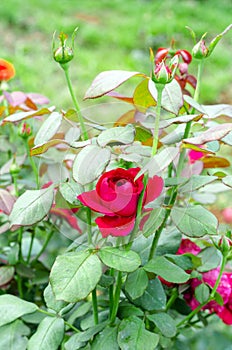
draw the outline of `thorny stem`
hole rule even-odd
[[[80,125],[84,140],[88,140],[88,133],[87,133],[83,117],[77,100],[74,92],[73,89],[69,73],[68,66],[69,65],[65,64],[60,66],[64,69],[62,70],[64,70],[67,83],[69,90],[71,96],[75,107],[77,111],[80,124]]]

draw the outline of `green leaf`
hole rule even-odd
[[[163,288],[162,284],[159,279],[160,278],[154,278],[156,279],[149,280],[148,286],[143,295],[137,299],[133,300],[133,304],[140,306],[144,309],[149,311],[158,310],[164,310],[166,306],[166,295]]]
[[[195,296],[197,300],[200,304],[206,302],[208,299],[210,294],[210,290],[208,286],[206,284],[202,283],[196,287],[194,293]]]
[[[0,327],[0,349],[11,350],[26,350],[27,346],[28,340],[26,336],[30,334],[30,330],[21,320],[17,320],[13,322],[4,326]]]
[[[178,83],[173,79],[169,84],[166,84],[164,89],[162,93],[162,99],[161,104],[164,109],[168,111],[177,115],[179,111],[179,110],[183,104],[183,97],[181,89]],[[149,80],[148,88],[152,96],[156,101],[157,99],[157,90],[154,82],[150,79]]]
[[[160,237],[158,246],[155,253],[157,255],[174,254],[178,249],[180,245],[182,237],[182,235],[175,227],[171,227],[171,228],[168,227],[162,231],[161,237]]]
[[[223,36],[232,28],[232,24],[230,24],[223,32],[219,34],[211,41],[209,46],[208,49],[207,57],[211,54],[214,49]]]
[[[92,344],[91,350],[119,350],[119,348],[117,340],[117,327],[112,327],[108,326],[101,332],[97,335]]]
[[[101,263],[98,257],[90,252],[86,251],[82,251],[78,252],[74,252],[63,255],[58,256],[52,268],[50,276],[50,281],[53,291],[55,295],[56,299],[65,301],[70,302],[76,302],[83,299],[88,296],[91,291],[95,288],[97,284],[100,279],[102,272]]]
[[[28,350],[57,350],[59,346],[62,341],[64,334],[64,321],[62,318],[50,317],[45,317],[39,325],[38,329],[37,330],[29,340],[28,345]]]
[[[175,118],[171,118],[162,120],[161,119],[159,127],[162,129],[163,128],[165,128],[173,124],[179,124],[186,123],[193,120],[197,121],[202,118],[203,115],[201,114],[192,114],[188,115],[182,115]]]
[[[165,313],[155,313],[157,314],[147,315],[147,317],[148,319],[153,322],[160,331],[165,337],[171,338],[175,336],[177,331],[175,323],[173,319],[169,314]]]
[[[11,222],[11,228],[16,228],[19,226],[30,226],[42,220],[49,212],[53,202],[54,193],[54,186],[47,187],[49,188],[38,190],[28,190],[23,193],[17,200],[14,205],[13,209],[9,218]]]
[[[190,277],[190,275],[186,273],[183,269],[167,259],[166,257],[162,256],[156,256],[148,262],[144,267],[146,271],[154,273],[160,276],[164,279],[169,282],[176,283],[184,283],[188,281]]]
[[[73,177],[75,181],[83,185],[90,183],[97,179],[98,176],[102,173],[109,162],[111,155],[110,150],[106,148],[102,148],[96,145],[88,145],[80,151],[80,152],[76,157],[73,164]]]
[[[199,205],[191,206],[184,208],[173,207],[171,213],[171,217],[174,223],[180,231],[190,237],[201,237],[205,235],[215,235],[217,232],[218,220],[213,214],[203,207]]]
[[[110,267],[120,271],[127,272],[132,272],[137,269],[140,265],[141,264],[141,260],[138,254],[135,252],[131,250],[130,251],[120,250],[119,248],[109,247],[103,247],[103,248],[99,250],[98,254],[104,264]]]
[[[73,309],[72,312],[69,318],[68,319],[68,323],[70,324],[74,324],[74,321],[79,318],[87,314],[90,310],[92,306],[92,303],[90,302],[85,302],[80,305],[78,305],[76,304],[74,311]]]
[[[61,124],[62,120],[62,116],[61,114],[57,112],[53,112],[43,123],[36,135],[36,136],[34,140],[34,145],[37,145],[46,142],[52,138],[55,135],[59,128]]]
[[[0,188],[0,210],[7,215],[10,215],[11,212],[16,199],[15,198],[11,193],[6,190],[2,188]]]
[[[130,124],[129,124],[124,127],[116,127],[105,130],[101,132],[97,138],[97,143],[98,141],[99,146],[104,147],[108,144],[113,143],[125,144],[129,144],[133,142],[134,141],[135,131],[134,127]]]
[[[220,140],[224,137],[231,131],[232,131],[232,124],[230,123],[223,123],[225,124],[220,124],[212,127],[208,129],[209,130],[203,132],[197,136],[190,138],[184,139],[183,142],[197,145],[201,145],[211,141]]]
[[[179,149],[175,147],[167,147],[164,149],[156,155],[152,157],[150,161],[141,169],[137,175],[136,174],[135,180],[148,171],[149,177],[152,177],[163,170],[167,168],[170,163],[176,158],[179,152]]]
[[[201,266],[198,267],[198,271],[202,272],[206,272],[211,270],[214,269],[220,265],[221,259],[221,254],[219,251],[219,250],[212,246],[213,247],[208,247],[200,251],[202,252],[198,253],[197,257],[201,259]]]
[[[73,205],[75,205],[80,204],[77,198],[77,196],[83,192],[83,188],[78,183],[74,182],[64,182],[59,185],[59,190],[63,198],[69,203]]]
[[[44,291],[44,298],[47,308],[51,309],[57,312],[58,312],[67,305],[67,303],[61,300],[61,301],[56,300],[50,284],[48,284]]]
[[[126,81],[131,78],[135,76],[144,76],[144,75],[138,72],[133,72],[118,70],[109,70],[111,71],[106,71],[102,72],[95,78],[90,87],[87,91],[83,99],[87,99],[96,98],[104,95],[118,87]]]
[[[156,101],[149,91],[148,87],[150,83],[148,77],[144,78],[141,83],[137,85],[133,95],[133,103],[136,107],[137,110],[143,113],[144,112],[150,107],[152,106],[156,106]]]
[[[69,144],[67,141],[60,139],[52,139],[44,143],[40,144],[37,145],[32,148],[31,147],[30,154],[32,156],[36,156],[44,153],[50,148],[57,145],[62,144],[67,146],[68,148]]]
[[[37,116],[41,116],[46,114],[50,114],[52,112],[52,108],[48,109],[49,108],[42,108],[42,109],[34,111],[24,112],[19,112],[12,114],[4,119],[3,122],[3,124],[10,122],[12,123],[17,122],[31,118]]]
[[[230,117],[232,117],[232,105],[226,104],[217,104],[213,105],[202,105],[203,110],[204,108],[204,113],[210,118],[208,119],[213,119],[217,117],[222,115]]]
[[[22,300],[15,296],[9,294],[5,294],[0,296],[0,326],[7,324],[11,322],[24,315],[35,312],[38,308],[37,305],[33,304],[33,303]]]
[[[162,94],[162,100],[161,104],[164,109],[168,111],[177,115],[180,109],[183,105],[183,97],[181,89],[179,84],[174,78],[170,83],[166,84]]]
[[[121,320],[122,319],[128,318],[128,317],[133,315],[134,316],[143,317],[144,315],[143,311],[141,309],[126,301],[122,301],[119,305],[118,312],[117,314]]]
[[[222,181],[226,186],[231,187],[232,187],[232,175],[227,175],[229,176],[226,176],[222,178]]]
[[[107,323],[108,322],[104,322],[88,329],[88,330],[73,335],[65,344],[65,350],[77,350],[84,346],[86,342],[90,340],[93,336],[100,332],[106,327]]]
[[[190,256],[184,255],[183,255],[165,254],[165,257],[169,260],[175,264],[179,266],[184,270],[188,270],[193,268],[193,264]],[[195,257],[195,255],[192,256]]]
[[[146,221],[142,230],[142,232],[145,237],[149,237],[151,235],[160,227],[164,219],[166,211],[165,209],[161,207],[162,208],[156,208],[152,210],[149,214],[148,218]]]
[[[144,292],[148,285],[148,277],[146,273],[143,268],[140,268],[135,271],[129,274],[128,275],[125,284],[125,289],[132,299],[135,299],[141,296]]]
[[[125,319],[120,323],[118,331],[118,342],[120,349],[125,350],[154,350],[158,344],[159,340],[159,336],[157,334],[150,332],[145,329],[145,324],[142,320],[135,316],[131,316],[127,319]]]
[[[218,177],[216,176],[212,176],[196,175],[192,175],[188,182],[183,185],[182,184],[179,188],[179,191],[183,193],[187,192],[190,193],[193,191],[194,191],[218,179]]]
[[[2,286],[6,284],[11,281],[11,280],[14,276],[14,274],[15,270],[13,266],[1,266],[0,269],[0,286]]]

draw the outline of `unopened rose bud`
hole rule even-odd
[[[16,162],[14,161],[16,160],[14,160],[11,165],[9,171],[12,176],[18,175],[19,171],[20,173],[20,168]]]
[[[60,46],[59,47],[55,49],[55,44],[53,39],[53,54],[54,60],[62,65],[64,65],[71,61],[73,59],[74,55],[74,41],[77,29],[78,28],[76,28],[73,33],[72,38],[72,42],[71,46],[67,45],[67,43],[68,35],[62,32],[60,33],[59,38],[60,42]]]
[[[207,57],[208,55],[208,49],[205,44],[205,41],[202,39],[193,47],[192,52],[193,57],[197,59],[203,59]]]
[[[31,136],[32,132],[31,126],[28,123],[24,122],[19,126],[18,133],[18,135],[23,138],[26,139],[30,136]]]
[[[221,251],[223,255],[227,255],[230,251],[231,250],[232,242],[228,237],[224,236],[222,236],[219,241],[218,243],[218,247],[220,251]]]

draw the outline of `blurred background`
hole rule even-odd
[[[75,57],[71,64],[70,69],[75,91],[80,102],[95,76],[103,70],[119,69],[140,71],[149,75],[150,68],[149,53],[149,48],[169,47],[173,39],[177,48],[191,50],[193,46],[193,40],[186,26],[192,27],[199,40],[203,33],[208,32],[206,39],[207,44],[216,35],[223,31],[232,21],[232,0],[113,0],[83,0],[0,0],[0,57],[10,61],[15,65],[17,76],[12,82],[14,90],[42,93],[50,99],[51,103],[59,108],[67,108],[72,107],[62,70],[52,57],[52,41],[53,33],[63,31],[71,37],[74,28],[79,27],[75,43]],[[220,42],[205,66],[203,87],[204,93],[200,99],[205,103],[230,103],[232,98],[232,35],[230,31]],[[190,72],[194,75],[196,68],[196,62],[192,62]],[[82,107],[91,102],[84,101]]]

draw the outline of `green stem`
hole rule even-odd
[[[227,260],[227,257],[223,255],[222,257],[222,261],[219,274],[216,281],[214,286],[212,290],[210,295],[210,299],[214,299],[216,292],[221,280],[222,275],[224,271]]]
[[[157,92],[157,98],[156,115],[155,122],[153,139],[152,152],[152,156],[154,156],[156,154],[158,145],[159,127],[160,117],[161,113],[161,109],[162,93],[165,86],[164,84],[156,84]]]
[[[203,60],[200,60],[199,65],[198,63],[197,82],[196,88],[195,90],[193,99],[197,102],[199,101],[200,92],[201,88],[201,82],[203,70]],[[179,160],[177,170],[177,177],[180,176],[181,172],[182,172],[185,158],[186,154],[186,150],[184,149],[182,149]],[[190,120],[186,125],[184,134],[183,139],[188,138],[191,129],[191,125],[192,123]],[[195,109],[193,107],[191,114],[193,114],[195,113]]]
[[[62,65],[61,65],[65,73],[65,75],[67,83],[72,100],[77,111],[80,124],[80,125],[84,140],[88,140],[88,133],[87,133],[83,117],[81,113],[79,105],[75,95],[73,89],[71,81],[69,74],[68,65],[66,64]]]
[[[89,247],[93,244],[92,239],[92,233],[91,218],[91,209],[88,207],[86,207],[87,221],[87,227],[88,241],[88,245]]]
[[[149,260],[152,259],[155,253],[156,248],[163,229],[168,219],[171,212],[171,207],[173,206],[177,196],[177,190],[178,186],[174,186],[173,189],[170,199],[169,203],[169,207],[170,208],[166,209],[166,213],[162,224],[158,230],[156,231],[152,244],[149,256]],[[198,67],[197,80],[197,84],[196,89],[194,95],[194,101],[198,101],[200,93],[201,81],[202,74],[203,70],[203,61],[202,59],[199,63]],[[182,148],[180,155],[177,167],[177,169],[176,173],[177,177],[180,176],[184,166],[184,162],[186,154],[186,150]],[[186,124],[185,130],[183,139],[188,138],[191,128],[191,121]],[[159,108],[158,106],[160,102],[161,104],[162,93],[162,89],[160,93],[161,96],[159,98],[159,91],[158,89],[158,94],[159,100],[157,97],[157,108],[159,112]],[[192,112],[193,114],[194,112],[194,108]]]
[[[201,82],[203,71],[204,60],[200,60],[199,64],[198,65],[197,79],[197,83],[196,88],[194,94],[194,99],[197,103],[199,101],[201,86]]]
[[[18,233],[18,237],[19,253],[19,261],[23,262],[22,247],[22,243],[23,231],[23,227],[20,227],[18,231],[19,231]]]
[[[28,144],[28,140],[26,139],[25,138],[24,142],[28,157],[34,174],[36,182],[36,188],[39,189],[39,174],[38,169],[35,163],[34,159],[30,154],[30,149]]]
[[[17,181],[18,177],[18,174],[12,174],[12,177],[14,186],[15,196],[18,197],[19,197],[18,185]]]
[[[32,249],[35,235],[35,232],[34,229],[31,235],[31,239],[28,253],[26,262],[29,263],[30,261]]]
[[[115,321],[118,309],[119,302],[120,298],[121,287],[122,283],[122,272],[120,271],[118,271],[118,275],[117,279],[115,292],[114,297],[114,301],[112,309],[112,311],[110,319],[110,322],[112,325]]]
[[[92,304],[93,308],[94,322],[96,326],[99,322],[98,313],[98,305],[97,298],[96,287],[92,292]]]
[[[109,312],[110,310],[109,317],[111,318],[113,306],[114,300],[114,284],[112,283],[109,287]],[[110,270],[110,271],[109,275],[113,277],[114,277],[115,271],[112,267]]]
[[[169,310],[177,298],[178,296],[178,292],[177,288],[175,288],[172,290],[172,294],[168,301],[166,305],[166,311]]]
[[[24,297],[22,285],[22,280],[21,276],[17,275],[17,284],[19,296],[21,299],[24,299]]]
[[[54,233],[54,231],[52,228],[51,230],[47,236],[45,241],[41,249],[33,260],[33,262],[36,262],[43,253],[45,250],[50,240]]]
[[[135,223],[134,227],[130,235],[130,240],[127,246],[127,248],[131,247],[131,244],[133,241],[137,232],[138,232],[139,224],[141,220],[141,215],[143,206],[143,202],[144,196],[146,189],[148,180],[148,176],[146,174],[144,177],[143,184],[144,186],[142,191],[140,195],[138,200],[136,216]]]

